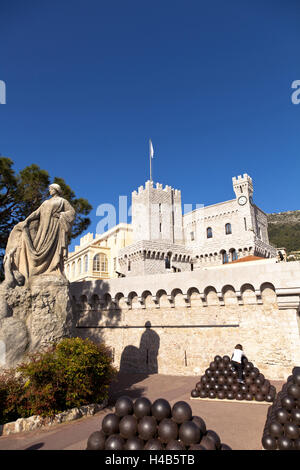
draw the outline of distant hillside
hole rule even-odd
[[[288,253],[292,251],[300,251],[300,210],[296,211],[289,211],[285,212],[275,213],[268,214],[268,230],[270,243],[277,247],[284,247],[287,249]]]

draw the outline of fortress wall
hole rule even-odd
[[[199,270],[195,272],[145,276],[71,284],[71,291],[77,307],[77,335],[105,342],[112,350],[115,365],[125,372],[161,373],[175,375],[198,375],[203,373],[216,354],[230,354],[236,343],[242,343],[249,359],[270,379],[286,379],[295,365],[300,365],[299,305],[300,293],[300,263],[269,263],[257,261],[245,266],[236,265]]]

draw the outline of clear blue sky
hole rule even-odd
[[[252,176],[254,183],[254,200],[266,213],[299,209],[300,106],[291,103],[291,83],[300,78],[300,2],[296,0],[150,0],[0,0],[0,79],[5,81],[7,88],[7,105],[0,105],[0,153],[14,159],[16,171],[33,162],[49,171],[50,175],[63,177],[79,196],[87,198],[93,204],[91,231],[95,232],[97,223],[96,208],[101,203],[117,204],[119,195],[128,195],[149,178],[148,139],[152,139],[155,152],[153,163],[153,179],[182,190],[182,202],[210,204],[233,198],[231,177],[246,172]]]

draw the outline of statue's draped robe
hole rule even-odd
[[[18,246],[14,259],[16,269],[27,279],[32,276],[50,273],[63,273],[63,260],[67,255],[68,239],[75,217],[75,211],[68,201],[59,196],[57,196],[43,202],[39,208],[28,217],[28,226],[23,228],[21,223],[16,225],[10,235],[7,245],[6,252],[12,246]]]

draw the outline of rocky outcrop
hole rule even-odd
[[[0,338],[6,358],[1,358],[0,366],[5,368],[14,367],[25,358],[27,353],[43,350],[53,342],[57,342],[63,338],[74,336],[74,321],[71,297],[69,293],[69,283],[64,277],[49,274],[38,276],[30,279],[26,286],[18,286],[11,288],[4,285],[0,285]]]

